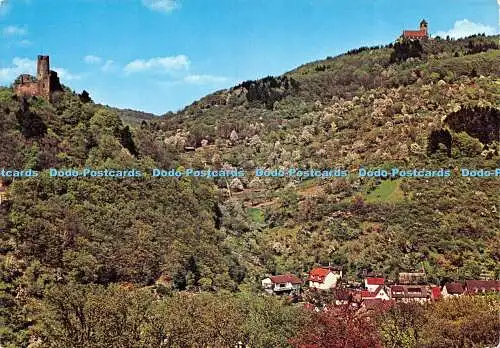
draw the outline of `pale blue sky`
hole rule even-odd
[[[349,0],[146,0],[0,0],[0,84],[7,85],[21,72],[34,72],[34,60],[39,53],[51,55],[52,67],[59,71],[63,83],[78,91],[86,89],[97,102],[162,114],[170,110],[174,111],[213,91],[231,86],[245,80],[283,73],[301,64],[341,53],[348,49],[391,42],[405,29],[417,28],[421,18],[427,19],[432,34],[459,36],[480,32],[497,33],[499,24],[497,0]]]

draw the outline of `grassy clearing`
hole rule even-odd
[[[257,208],[249,208],[248,210],[248,214],[252,221],[256,223],[264,223],[265,219],[265,217],[264,213],[261,209]]]
[[[365,200],[370,203],[393,202],[391,203],[402,201],[404,198],[404,194],[400,186],[401,182],[401,178],[397,180],[385,180],[373,191],[366,195]]]

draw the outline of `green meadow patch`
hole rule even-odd
[[[265,217],[264,213],[261,209],[257,208],[249,208],[248,210],[248,214],[252,221],[256,223],[264,223],[265,219]]]
[[[374,190],[367,194],[365,200],[370,203],[388,202],[392,203],[402,201],[404,198],[404,194],[400,186],[403,179],[398,179],[396,180],[385,180],[378,186]]]

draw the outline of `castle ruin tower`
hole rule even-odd
[[[50,74],[50,69],[49,56],[38,55],[37,66],[37,78],[40,82],[41,81],[49,78]]]
[[[424,19],[423,19],[420,24],[420,30],[423,32],[425,32],[425,35],[428,36],[428,24],[426,20]]]
[[[51,103],[53,93],[59,91],[63,91],[63,88],[58,77],[57,72],[50,70],[49,56],[43,55],[39,55],[37,61],[37,77],[26,74],[20,75],[16,80],[13,85],[15,92],[18,96],[31,97],[42,97]]]
[[[50,69],[49,56],[38,55],[37,64],[37,77],[39,89],[39,94],[46,98],[49,102],[51,98],[51,74]]]

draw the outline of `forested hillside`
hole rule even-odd
[[[246,82],[208,96],[178,112],[158,119],[94,104],[87,95],[79,95],[67,88],[50,103],[40,98],[19,99],[10,88],[0,88],[0,160],[5,170],[36,171],[39,176],[2,178],[9,198],[0,205],[0,344],[5,347],[233,347],[238,341],[253,347],[300,346],[309,342],[312,329],[345,333],[345,343],[369,330],[364,346],[437,347],[496,343],[498,298],[457,299],[420,308],[409,306],[390,310],[373,322],[346,310],[336,316],[312,313],[286,300],[261,296],[260,281],[265,275],[291,273],[301,276],[317,265],[340,265],[349,281],[360,281],[364,271],[395,279],[398,273],[424,269],[430,282],[439,286],[448,281],[500,277],[500,177],[461,177],[461,169],[491,169],[500,168],[500,63],[499,38],[480,35],[458,40],[433,40],[357,49],[340,56],[306,64],[281,76]],[[242,178],[151,177],[153,168],[241,169],[247,172]],[[256,177],[255,168],[274,170],[293,168],[326,170],[334,167],[345,171],[348,176],[323,178],[299,177]],[[104,177],[52,178],[49,168],[107,170],[144,173],[139,177],[108,178]],[[449,177],[358,177],[359,169],[449,170]]]
[[[242,180],[243,188],[224,203],[228,216],[223,221],[223,228],[233,233],[232,249],[239,249],[249,269],[258,275],[264,272],[305,272],[315,263],[345,266],[351,276],[359,276],[364,269],[394,276],[399,271],[410,270],[424,266],[433,280],[438,282],[453,278],[477,278],[483,271],[498,277],[498,211],[500,184],[497,178],[461,178],[460,168],[497,168],[499,161],[499,50],[491,48],[498,39],[480,36],[456,41],[432,40],[421,45],[418,56],[398,62],[396,57],[405,48],[389,47],[356,50],[345,55],[305,65],[281,77],[252,81],[203,99],[157,125],[160,140],[180,150],[177,161],[195,166],[217,166],[222,163],[249,169],[249,175]],[[359,168],[450,169],[453,174],[447,178],[360,178],[356,175],[345,178],[255,178],[253,171],[257,168],[344,168],[352,174],[357,174]],[[185,144],[198,147],[195,153],[181,153]]]

